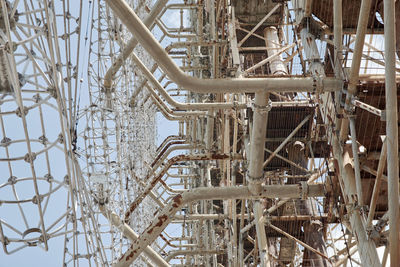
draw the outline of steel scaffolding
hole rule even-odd
[[[152,1],[142,0],[54,1],[0,0],[0,164],[3,175],[0,181],[0,239],[6,259],[17,263],[26,250],[62,251],[59,261],[63,266],[233,266],[400,266],[399,175],[399,130],[400,28],[400,1],[388,0],[162,0]]]

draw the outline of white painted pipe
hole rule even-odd
[[[399,174],[398,133],[398,114],[397,91],[395,67],[396,62],[395,53],[395,38],[396,34],[395,29],[395,0],[384,0],[384,35],[385,43],[384,47],[385,53],[385,76],[386,74],[385,85],[386,115],[387,153],[388,199],[389,219],[389,242],[390,264],[391,267],[397,266],[400,262],[399,239],[400,226],[399,223]]]
[[[367,220],[366,225],[366,229],[367,229],[371,228],[373,219],[375,214],[376,206],[378,200],[380,189],[383,173],[385,169],[386,165],[387,155],[387,145],[386,138],[383,143],[379,160],[376,177],[373,190],[369,207],[369,211]]]
[[[354,51],[352,59],[351,71],[349,81],[349,87],[348,89],[349,93],[353,95],[356,94],[359,72],[364,44],[366,31],[367,29],[371,6],[371,0],[362,0],[357,26],[356,38],[355,42]]]
[[[207,114],[206,134],[206,150],[209,151],[211,150],[214,140],[214,112],[211,110],[209,110]]]
[[[342,52],[343,19],[342,18],[342,0],[335,0],[334,2],[333,0],[334,16],[334,58],[335,76],[338,78],[342,78],[342,73],[341,66],[343,57]]]
[[[222,109],[229,108],[227,109],[236,108],[246,108],[247,106],[246,104],[228,103],[181,103],[174,100],[168,93],[164,88],[152,74],[139,58],[132,52],[131,58],[151,83],[155,86],[158,91],[165,99],[169,104],[179,109],[186,110],[192,110],[196,109],[200,110],[215,109]],[[150,91],[151,92],[154,96],[154,91]]]
[[[259,194],[261,190],[261,184],[263,181],[263,172],[264,152],[268,112],[267,106],[268,102],[267,95],[265,92],[259,92],[255,94],[254,106],[253,121],[251,136],[250,148],[249,163],[249,168],[247,178],[249,182],[249,187],[251,191],[255,194]]]
[[[268,115],[268,94],[265,92],[259,92],[255,94],[254,106],[253,125],[251,134],[250,153],[250,160],[247,178],[249,182],[249,189],[251,193],[256,195],[260,193],[262,189],[263,175],[263,170],[264,152],[266,131]],[[259,254],[261,262],[261,266],[269,267],[269,256],[267,252],[267,241],[264,224],[260,220],[262,216],[262,211],[263,211],[261,203],[258,200],[254,202],[253,210],[255,215],[257,240],[259,249]]]
[[[319,78],[315,79],[310,77],[306,78],[256,78],[248,79],[244,78],[222,79],[200,79],[196,77],[189,76],[180,70],[171,57],[165,51],[140,19],[124,0],[105,0],[114,12],[133,34],[134,34],[141,44],[156,61],[165,73],[175,82],[182,87],[193,92],[202,93],[219,93],[228,92],[232,93],[245,92],[269,91],[280,92],[309,92],[317,90],[326,91],[334,91],[342,89],[343,81],[332,78]]]
[[[307,28],[303,28],[300,32],[300,34],[303,46],[304,51],[306,55],[307,60],[311,63],[309,66],[309,72],[313,74],[316,77],[324,77],[325,75],[324,67],[320,61],[320,56],[318,50],[318,48],[315,41],[315,36],[309,32]]]
[[[345,103],[345,109],[349,109],[350,102],[352,98],[357,92],[357,87],[359,76],[359,72],[364,44],[366,31],[367,29],[371,6],[371,0],[362,0],[361,7],[358,20],[354,52],[352,57],[352,61],[348,88]],[[349,131],[349,121],[346,118],[342,120],[340,131],[340,140],[344,141],[347,140],[347,136]]]
[[[154,242],[154,241],[168,225],[173,218],[173,215],[185,205],[195,201],[204,200],[214,200],[218,199],[222,200],[233,199],[250,199],[273,198],[300,198],[307,193],[309,197],[316,197],[325,195],[323,185],[310,185],[306,188],[302,188],[298,183],[297,185],[274,185],[262,186],[262,189],[259,195],[254,195],[247,186],[219,187],[201,187],[190,190],[182,194],[176,195],[172,200],[159,214],[150,225],[143,231],[138,240],[134,241],[130,247],[114,266],[115,267],[128,267],[144,250],[148,246]]]
[[[354,205],[356,205],[354,196],[357,194],[356,190],[355,177],[352,165],[352,159],[347,146],[343,156],[337,156],[342,154],[340,144],[336,138],[333,138],[332,146],[335,157],[338,157],[340,172],[342,176],[343,186],[343,193],[346,197],[347,201],[346,205],[349,216],[349,222],[351,226],[353,235],[357,237],[357,244],[362,266],[381,266],[380,264],[378,255],[374,241],[368,237],[365,228],[365,220],[359,211],[354,210]]]
[[[358,154],[358,146],[356,136],[356,128],[355,123],[356,125],[355,118],[350,116],[349,120],[350,126],[350,130],[352,145],[353,158],[354,166],[355,178],[357,197],[359,207],[364,205],[363,192],[361,177],[360,166],[360,162]]]
[[[133,36],[128,42],[126,46],[122,51],[122,53],[118,56],[116,60],[106,73],[104,79],[104,86],[109,89],[112,85],[112,79],[115,74],[120,68],[125,61],[131,54],[138,43],[138,40]],[[161,12],[169,0],[159,0],[152,8],[149,14],[144,21],[144,25],[151,28],[155,20]]]
[[[307,16],[311,16],[312,10],[312,2],[314,1],[310,0],[304,0],[304,16],[309,17]]]
[[[104,205],[100,205],[99,208],[102,213],[109,221],[109,222],[117,228],[127,237],[132,241],[136,241],[139,237],[133,230],[130,226],[125,223],[121,221],[121,220],[118,215],[113,212],[110,211],[105,209]],[[155,251],[149,246],[147,246],[144,250],[145,255],[149,258],[152,263],[162,267],[168,267],[171,265],[166,261]]]
[[[270,69],[272,75],[287,75],[287,69],[284,63],[283,64],[283,59],[282,54],[278,52],[281,48],[277,30],[275,27],[266,27],[264,30],[264,36],[268,54],[268,57],[274,56],[277,55],[277,56],[273,58],[269,64]]]

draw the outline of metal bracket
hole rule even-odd
[[[387,114],[386,110],[382,110],[381,113],[380,121],[381,120],[382,121],[386,121],[387,120],[386,117],[386,112]]]

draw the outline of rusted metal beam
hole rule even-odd
[[[230,155],[224,154],[207,154],[189,155],[184,154],[178,155],[173,157],[167,161],[163,168],[158,174],[152,177],[147,177],[146,179],[148,182],[147,186],[139,196],[133,202],[129,204],[129,208],[125,213],[125,222],[129,221],[129,217],[136,208],[144,199],[151,191],[155,186],[162,178],[166,173],[170,167],[174,164],[178,162],[188,161],[205,160],[225,160],[235,158]]]
[[[357,87],[360,67],[362,54],[368,22],[371,6],[372,0],[362,0],[360,10],[357,27],[356,40],[355,39],[354,52],[352,58],[351,67],[351,71],[349,79],[349,84],[346,96],[345,105],[345,109],[349,110],[350,102],[352,98],[357,92]],[[345,118],[341,121],[340,136],[340,140],[343,141],[347,140],[347,136],[349,131],[349,122],[347,118]]]
[[[117,214],[106,209],[105,205],[100,205],[99,208],[102,214],[108,219],[111,224],[117,228],[127,237],[132,241],[133,241],[137,240],[139,236],[134,232],[130,226],[123,222],[121,220]],[[158,266],[165,267],[169,267],[170,265],[155,251],[149,246],[147,246],[144,250],[145,255],[150,259],[150,261]]]
[[[184,193],[176,195],[171,201],[157,216],[150,226],[146,228],[137,241],[133,242],[129,249],[127,251],[119,260],[114,267],[128,267],[143,251],[147,246],[154,242],[154,241],[171,221],[175,213],[185,205],[194,201],[205,200],[213,200],[218,199],[222,200],[233,199],[250,199],[273,198],[300,198],[306,194],[310,197],[324,196],[324,190],[323,185],[308,185],[307,187],[303,187],[299,185],[273,185],[263,186],[259,195],[254,195],[247,186],[221,187],[208,187],[192,189]]]

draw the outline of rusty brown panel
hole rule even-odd
[[[343,0],[343,28],[351,28],[356,29],[358,24],[358,15],[360,10],[361,4],[361,0]],[[325,24],[332,28],[333,28],[333,0],[321,0],[317,1],[313,1],[312,8],[312,13]],[[371,4],[370,19],[369,17],[368,28],[375,28],[373,29],[383,28],[383,25],[376,19],[375,14],[378,8],[379,3],[383,0],[373,0]]]
[[[270,0],[249,0],[245,1],[241,0],[233,0],[232,4],[235,8],[235,16],[241,21],[252,25],[256,25],[265,15],[277,5],[276,1]],[[278,10],[267,19],[264,25],[278,25],[281,21],[283,17],[283,7],[281,6]]]
[[[363,109],[357,108],[356,111],[356,124],[357,140],[366,148],[368,152],[373,151],[380,151],[382,146],[382,142],[380,136],[385,135],[386,131],[386,123],[379,117]],[[385,110],[385,84],[382,82],[364,82],[358,86],[358,99],[363,102],[381,110]],[[400,101],[400,84],[397,88],[398,94],[398,101]]]

